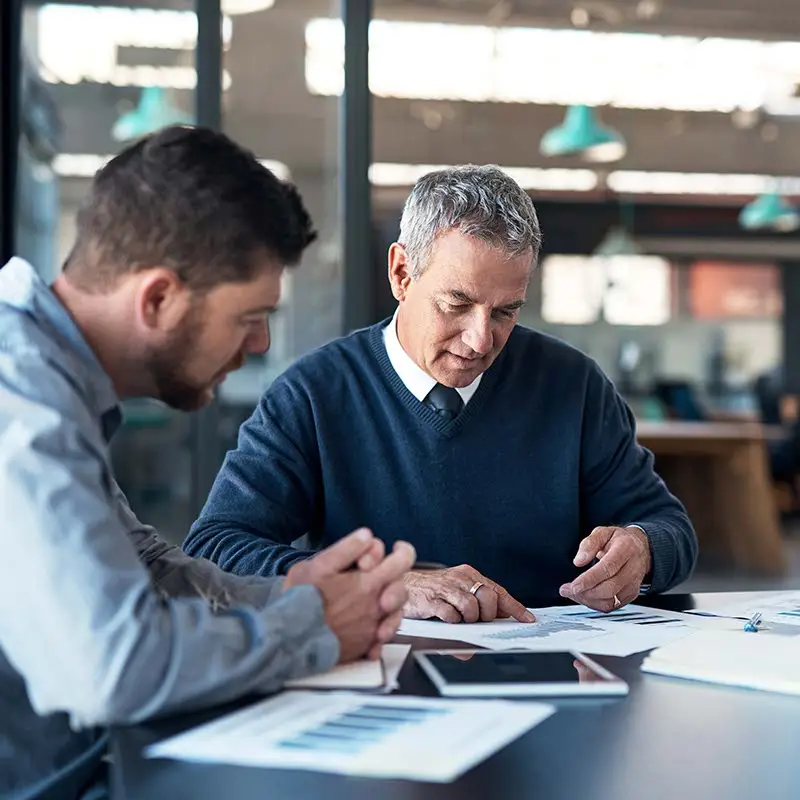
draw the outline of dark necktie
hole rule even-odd
[[[435,409],[438,415],[447,421],[451,421],[460,413],[464,406],[463,400],[456,389],[437,383],[427,396],[423,402],[427,405]]]

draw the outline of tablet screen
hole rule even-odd
[[[467,659],[450,654],[427,653],[428,660],[449,684],[515,684],[608,682],[607,678],[597,673],[582,661],[577,668],[575,655],[567,652],[541,653],[537,652],[488,652],[474,654]]]

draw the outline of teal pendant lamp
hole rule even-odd
[[[595,257],[643,256],[643,251],[633,237],[635,206],[633,201],[620,198],[619,203],[619,212],[620,216],[619,223],[612,225],[607,232],[605,237],[593,252]]]
[[[606,257],[629,256],[638,256],[642,255],[642,250],[633,239],[626,228],[622,226],[615,226],[610,229],[605,237],[595,250],[592,255]]]
[[[557,156],[580,155],[588,161],[599,163],[615,162],[623,157],[627,149],[625,139],[618,131],[603,125],[598,121],[592,108],[585,105],[573,105],[568,108],[562,124],[546,132],[540,141],[540,151],[542,155],[550,157]]]
[[[789,232],[800,228],[800,214],[776,191],[770,191],[760,195],[744,207],[739,215],[739,222],[742,228],[749,230],[772,230],[782,232]]]
[[[169,125],[182,124],[192,124],[193,120],[184,112],[171,104],[167,98],[163,88],[150,86],[143,88],[136,108],[121,115],[114,124],[111,132],[114,139],[123,142],[139,138]]]

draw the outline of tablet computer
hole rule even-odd
[[[625,682],[586,656],[573,652],[463,650],[425,650],[413,652],[417,662],[442,695],[459,697],[556,696],[602,696],[627,694],[629,688]]]

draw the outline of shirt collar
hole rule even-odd
[[[109,415],[113,419],[119,419],[119,401],[111,380],[77,325],[65,307],[30,264],[21,258],[13,257],[0,271],[0,285],[2,289],[3,302],[29,314],[43,325],[49,327],[62,346],[69,347],[85,369],[85,374],[98,416],[102,416],[115,409],[118,413]]]
[[[397,310],[388,325],[384,328],[383,334],[384,342],[391,365],[406,387],[419,401],[423,401],[430,391],[436,385],[437,381],[420,367],[416,363],[406,352],[399,341],[397,333]],[[483,376],[481,373],[469,386],[456,388],[466,406],[477,389]]]

